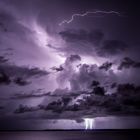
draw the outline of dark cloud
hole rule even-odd
[[[66,44],[66,46],[64,47],[62,47],[56,50],[58,50],[64,52],[67,54],[73,54],[75,53],[81,55],[88,55],[92,56],[96,54],[96,50],[94,49],[98,48],[102,41],[104,37],[104,33],[101,31],[97,29],[88,31],[89,30],[81,29],[67,29],[69,30],[62,31],[58,34],[65,40]]]
[[[4,64],[6,65],[0,65],[0,71],[3,72],[7,73],[7,75],[12,76],[18,76],[16,77],[21,76],[25,77],[40,76],[50,74],[48,72],[44,70],[40,70],[39,68],[29,68],[25,66],[20,66],[12,65],[8,65]]]
[[[31,107],[33,106],[29,107],[25,105],[20,104],[18,108],[13,112],[16,113],[22,113],[35,111],[39,110],[39,107]]]
[[[64,52],[69,55],[72,54],[77,53],[75,54],[84,55],[88,55],[92,56],[96,54],[95,48],[99,46],[99,45],[103,39],[104,35],[100,30],[93,30],[89,31],[82,29],[76,29],[78,30],[74,29],[69,30],[71,29],[63,31],[62,31],[59,33],[61,37],[65,40],[66,44],[65,47],[62,47],[56,50],[58,50]]]
[[[0,64],[3,63],[7,62],[9,60],[3,56],[0,56]]]
[[[6,85],[10,84],[11,81],[9,76],[4,72],[2,72],[4,71],[0,72],[0,84],[8,84]]]
[[[41,76],[49,74],[48,72],[44,70],[40,70],[40,69],[36,67],[32,68],[27,67],[23,66],[19,66],[12,64],[10,64],[6,58],[2,56],[0,56],[0,84],[9,84],[11,83],[11,79],[15,78],[14,79],[13,82],[18,85],[23,86],[30,84],[31,83],[26,80],[26,79],[31,77],[34,76]]]
[[[14,83],[20,86],[24,86],[30,84],[32,82],[29,82],[21,77],[18,77],[14,79]]]
[[[39,89],[35,91],[34,90],[30,92],[32,93],[20,93],[22,92],[14,94],[11,98],[10,96],[10,99],[20,99],[33,98],[37,98],[47,96],[49,96],[51,92],[42,93],[38,94],[40,91],[40,89]]]
[[[59,67],[55,67],[55,66],[51,68],[53,70],[57,72],[63,71],[65,69],[61,66]]]
[[[4,24],[1,22],[0,23],[0,27],[2,31],[7,32],[8,31]]]
[[[125,67],[125,69],[132,68],[140,68],[140,62],[135,61],[132,59],[128,57],[125,57],[122,61],[118,68],[120,70],[124,69]]]
[[[127,48],[128,47],[125,42],[118,40],[105,40],[102,45],[102,47],[100,47],[99,51],[98,49],[98,54],[101,56],[105,56],[106,58],[109,54],[109,56],[112,55],[110,56],[118,55],[122,54]]]
[[[12,13],[9,12],[6,8],[1,6],[1,3],[0,5],[1,9],[0,10],[0,26],[3,27],[7,27],[5,26],[10,25],[11,22],[15,22],[15,20],[16,20],[12,14]]]
[[[71,56],[67,58],[66,61],[67,62],[68,62],[81,61],[81,57],[78,55],[69,55]]]
[[[31,31],[25,27],[19,23],[19,22],[17,18],[14,14],[4,7],[2,8],[4,9],[0,9],[0,30],[1,32],[14,33],[19,34],[23,37],[24,34],[25,36],[25,33],[29,33]],[[1,3],[0,5],[1,7]]]
[[[108,70],[112,67],[112,63],[110,62],[106,62],[102,64],[99,68],[99,69],[103,69],[107,71]]]
[[[101,57],[116,56],[122,55],[123,54],[127,52],[125,51],[129,48],[128,46],[124,41],[118,40],[104,40],[104,36],[105,36],[103,32],[99,30],[93,30],[89,31],[80,29],[81,30],[76,30],[72,29],[70,30],[66,30],[59,33],[64,40],[66,41],[67,45],[64,49],[62,47],[62,51],[64,51],[68,53],[76,52],[79,54],[89,55],[94,56],[95,54]]]
[[[95,30],[87,31],[83,29],[75,30],[73,29],[69,30],[71,29],[63,31],[62,31],[59,33],[65,41],[69,42],[73,42],[82,41],[89,42],[95,45],[98,45],[101,41],[103,39],[104,35],[100,30]]]
[[[3,109],[5,108],[2,106],[0,106],[0,110]]]
[[[22,113],[35,111],[42,110],[46,111],[51,110],[56,113],[60,114],[65,112],[66,111],[72,111],[73,113],[78,111],[87,110],[92,110],[93,108],[95,109],[94,112],[95,114],[104,111],[104,113],[115,113],[122,114],[120,113],[127,114],[135,114],[140,113],[139,111],[140,105],[139,100],[140,102],[139,95],[140,87],[132,84],[127,83],[125,84],[121,84],[117,85],[117,89],[116,92],[109,96],[104,94],[105,91],[104,91],[103,87],[98,86],[92,87],[92,92],[87,92],[87,91],[82,94],[85,96],[78,95],[78,96],[76,100],[70,95],[72,94],[67,94],[63,93],[64,95],[60,97],[60,98],[50,102],[51,103],[46,104],[46,102],[44,102],[38,105],[33,107],[25,105],[19,105],[19,106],[15,111],[14,113]],[[104,93],[102,94],[101,95],[101,90]],[[80,115],[84,115],[84,111],[83,114],[78,114]],[[100,111],[98,110],[100,107]],[[60,116],[56,116],[54,117],[58,117]],[[80,96],[80,99],[77,99],[79,98]]]

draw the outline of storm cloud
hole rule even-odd
[[[126,50],[128,46],[123,41],[117,40],[105,40],[102,44],[102,45],[98,52],[99,55],[107,57],[109,55],[113,56],[114,55],[118,55],[122,54]]]
[[[135,61],[132,59],[128,57],[125,57],[122,61],[118,68],[120,70],[124,69],[125,67],[125,69],[134,68],[140,68],[140,62]]]
[[[35,67],[33,68],[32,66],[32,68],[24,66],[19,66],[12,64],[11,65],[8,61],[8,59],[7,59],[3,56],[1,56],[0,59],[0,84],[11,84],[9,83],[13,80],[14,83],[18,85],[25,85],[30,83],[26,81],[26,79],[36,76],[42,76],[47,75],[50,73],[44,70],[40,70],[39,68]]]
[[[73,77],[73,76],[76,71],[77,65],[80,64],[81,58],[79,55],[69,55],[71,56],[67,57],[63,65],[62,64],[63,69],[64,70],[59,73],[61,74],[58,74],[57,79],[58,84],[59,82],[59,87],[62,88],[71,88],[70,85],[69,80],[70,82],[71,77]]]
[[[68,53],[76,52],[79,54],[83,55],[87,55],[96,56],[96,55],[100,57],[104,57],[113,56],[111,57],[117,56],[124,55],[127,50],[128,46],[124,41],[118,40],[107,40],[105,39],[106,35],[101,31],[96,29],[96,30],[87,31],[85,30],[78,30],[70,29],[72,30],[68,30],[60,32],[59,34],[66,42],[66,46],[65,48],[61,48],[59,49]]]
[[[70,29],[72,30],[68,29],[70,30],[63,31],[59,33],[62,37],[62,38],[68,42],[77,42],[75,41],[79,42],[77,41],[89,42],[93,44],[94,45],[99,45],[99,44],[102,40],[104,36],[104,34],[99,30],[94,30],[88,31],[81,29],[82,30],[78,30]]]
[[[130,107],[139,107],[138,100],[134,100],[140,96],[135,94],[139,92],[140,78],[139,72],[140,64],[140,58],[139,51],[140,42],[139,38],[140,34],[139,25],[140,27],[139,9],[138,4],[134,2],[130,3],[128,2],[124,3],[120,0],[107,2],[103,1],[83,0],[72,0],[68,1],[64,0],[30,0],[26,1],[12,0],[1,0],[0,3],[0,103],[0,112],[3,118],[14,118],[14,122],[12,124],[16,123],[16,118],[21,118],[28,117],[32,119],[35,118],[58,118],[66,117],[70,118],[77,117],[85,117],[86,113],[92,116],[95,115],[101,115],[100,108],[105,109],[119,110],[127,112],[123,103],[128,104],[127,109],[130,109],[131,114],[135,113],[138,111]],[[113,13],[107,14],[102,12],[93,14],[92,12],[97,10],[102,11],[114,11]],[[23,114],[19,115],[13,112],[17,109],[23,110]],[[128,93],[129,97],[129,100],[125,99],[124,93]],[[89,15],[82,14],[88,11],[92,11]],[[70,97],[70,103],[65,97]],[[103,115],[108,115],[108,112],[103,113]],[[32,108],[34,112],[30,115]],[[77,111],[83,111],[81,114]],[[76,15],[82,15],[83,16],[73,16]],[[70,19],[70,23],[66,21]],[[135,101],[137,105],[133,105]],[[49,107],[45,106],[49,103]],[[134,99],[130,100],[132,96]]]

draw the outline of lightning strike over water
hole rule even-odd
[[[59,26],[63,25],[64,24],[68,24],[72,22],[75,18],[76,17],[84,17],[88,15],[89,14],[114,14],[114,15],[122,17],[123,15],[122,16],[119,12],[115,11],[104,11],[98,10],[96,11],[88,11],[82,14],[77,14],[77,13],[72,15],[70,19],[66,20],[63,20],[60,24],[59,22]]]
[[[84,119],[85,123],[85,129],[88,130],[88,129],[92,130],[93,129],[95,120],[91,118],[86,118]]]

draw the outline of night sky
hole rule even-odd
[[[140,15],[139,4],[135,1],[127,1],[119,0],[115,1],[111,0],[106,1],[102,0],[19,0],[0,0],[0,112],[2,113],[1,120],[5,118],[9,120],[17,118],[28,118],[37,117],[35,118],[49,117],[53,116],[53,118],[67,118],[69,114],[63,110],[60,114],[59,110],[57,113],[49,112],[48,116],[42,111],[49,103],[57,101],[57,105],[63,106],[62,104],[69,106],[73,106],[79,100],[86,102],[88,96],[94,96],[94,93],[99,90],[99,94],[103,93],[105,97],[92,97],[101,101],[107,100],[110,105],[114,99],[114,92],[118,102],[115,104],[123,106],[117,114],[127,114],[128,112],[133,115],[140,114],[140,105],[136,99],[140,98],[140,77],[139,73],[140,65],[140,37]],[[82,116],[86,111],[85,104],[79,110],[83,111],[82,115],[78,111],[76,115],[70,115],[73,118]],[[123,92],[127,92],[131,98],[127,99],[123,95],[117,96]],[[16,113],[18,113],[24,108],[32,107],[32,109],[25,109],[18,117]],[[106,110],[98,114],[107,114]],[[64,100],[64,98],[71,98],[70,100]],[[92,109],[91,113],[86,113],[93,116]],[[76,97],[72,98],[74,93]],[[71,111],[75,112],[75,108]],[[32,114],[32,110],[36,115]],[[98,109],[95,104],[95,109]],[[92,104],[87,106],[92,106]],[[25,112],[30,112],[29,114]]]

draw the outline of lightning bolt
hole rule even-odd
[[[63,25],[64,24],[68,24],[72,22],[75,18],[76,17],[83,17],[88,15],[89,14],[112,14],[122,17],[122,16],[119,12],[113,11],[104,11],[99,10],[95,11],[88,11],[82,14],[73,14],[69,20],[63,20],[60,24],[59,22],[59,26]]]
[[[85,127],[86,131],[88,129],[93,129],[94,127],[95,120],[92,118],[86,118],[84,119],[85,121]]]

